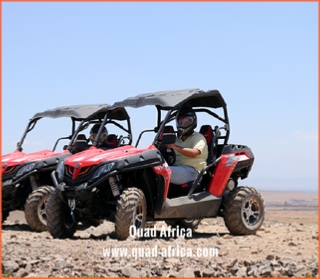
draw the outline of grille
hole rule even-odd
[[[5,169],[3,173],[3,174],[7,174],[13,171],[16,167],[17,166],[10,166],[6,168]]]
[[[68,169],[68,173],[72,178],[73,176],[73,179],[77,178],[78,176],[85,175],[90,169],[90,167],[88,166],[76,168],[71,166],[69,166]]]

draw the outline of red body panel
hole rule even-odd
[[[163,199],[164,201],[167,197],[168,191],[171,178],[171,170],[168,164],[166,162],[162,164],[161,165],[152,167],[156,174],[159,174],[163,176],[165,180],[165,189]]]
[[[216,166],[213,177],[210,182],[210,184],[208,188],[208,191],[212,194],[217,197],[221,196],[230,177],[236,165],[239,161],[247,160],[251,158],[250,157],[246,152],[239,152],[237,153],[225,154],[221,155],[221,159],[217,166]]]
[[[26,153],[15,150],[14,152],[2,156],[2,175],[10,170],[13,170],[13,167],[23,164],[27,162],[35,161],[43,159],[50,157],[57,156],[64,153],[69,153],[69,151],[65,150],[61,152],[54,152],[50,150],[43,150],[35,152],[30,153]]]
[[[135,154],[139,154],[145,150],[138,149],[131,145],[127,145],[113,149],[105,150],[94,147],[91,147],[87,150],[76,154],[67,158],[64,165],[73,166],[73,168],[76,164],[81,162],[83,166],[90,166],[99,164],[105,161],[110,161],[118,159],[129,156]],[[155,146],[149,146],[146,150],[155,149]]]
[[[69,157],[65,161],[65,165],[73,169],[72,174],[74,180],[81,174],[85,174],[82,172],[79,170],[83,171],[84,168],[99,164],[106,161],[111,161],[119,159],[133,155],[142,153],[144,151],[155,149],[157,148],[152,145],[145,149],[137,149],[136,147],[129,145],[124,146],[113,149],[105,150],[94,147],[90,147],[88,150],[81,152]]]

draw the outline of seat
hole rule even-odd
[[[118,143],[117,136],[114,134],[109,134],[106,140],[107,148],[113,149],[111,148],[116,148],[118,147]]]
[[[81,140],[87,140],[85,134],[78,134],[76,140],[76,141]]]
[[[75,140],[71,151],[73,154],[76,153],[86,150],[88,147],[88,143],[85,134],[78,134],[76,139]]]
[[[217,154],[218,142],[219,133],[217,131],[218,127],[216,125],[215,129],[212,129],[211,125],[204,125],[200,128],[200,132],[206,139],[208,147],[208,151],[207,166],[212,164],[217,158]],[[213,173],[215,166],[214,164],[213,166],[209,167],[204,174],[201,179],[203,185],[208,185],[213,176]]]
[[[201,126],[199,133],[201,133],[205,138],[207,142],[208,148],[208,152],[207,165],[211,163],[216,159],[216,155],[217,139],[215,131],[212,129],[211,125],[205,125]]]

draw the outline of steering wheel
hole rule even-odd
[[[175,149],[169,148],[171,149],[166,149],[164,155],[164,157],[169,166],[175,165],[174,164],[176,161],[176,154],[174,150]]]
[[[172,149],[168,149],[162,142],[156,142],[155,145],[158,149],[164,158],[165,160],[168,164],[170,166],[174,164],[176,160],[176,155],[175,151],[171,148]]]

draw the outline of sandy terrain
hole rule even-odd
[[[96,228],[91,227],[85,230],[78,229],[74,238],[65,240],[53,239],[48,232],[37,233],[30,231],[26,223],[22,212],[12,212],[7,220],[3,225],[2,237],[3,277],[10,277],[318,277],[318,212],[312,208],[295,209],[271,206],[267,206],[266,219],[263,225],[256,235],[246,236],[231,236],[225,226],[222,218],[208,219],[203,220],[198,228],[190,238],[159,237],[159,230],[166,225],[162,222],[157,223],[158,232],[157,237],[135,240],[117,241],[114,236],[114,227],[112,223],[106,222]],[[201,257],[197,256],[183,257],[177,255],[169,256],[158,255],[154,257],[148,255],[140,256],[132,252],[138,249],[150,250],[155,247],[162,249],[193,249],[214,249],[217,253],[210,257]],[[289,202],[294,195],[285,194],[281,199],[279,193],[274,193],[275,199],[270,193],[262,194],[267,204],[277,199],[279,203]],[[129,255],[121,257],[104,255],[104,249],[113,249],[114,247],[128,249]],[[303,197],[307,204],[310,200],[317,199],[317,194]]]

